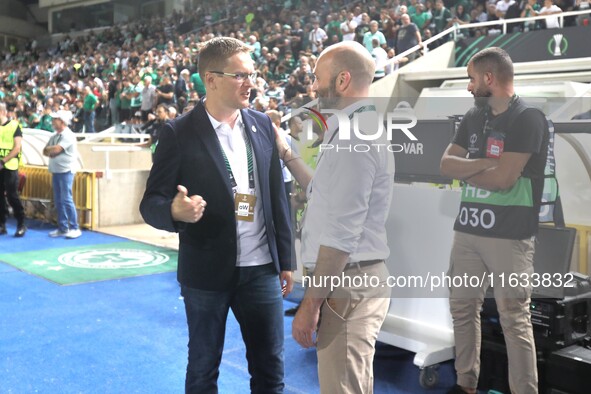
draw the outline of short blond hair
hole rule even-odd
[[[221,71],[227,63],[227,60],[234,55],[240,53],[249,53],[253,50],[240,40],[229,37],[216,37],[206,42],[199,52],[199,59],[198,64],[200,77],[205,81],[205,73],[209,71]]]

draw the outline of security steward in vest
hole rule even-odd
[[[18,194],[18,174],[19,160],[21,152],[22,138],[22,132],[19,124],[17,120],[9,120],[7,114],[7,108],[5,103],[0,103],[0,235],[6,234],[6,218],[8,211],[6,204],[6,199],[12,208],[14,216],[17,221],[17,229],[15,233],[15,237],[21,237],[25,235],[26,230],[24,209]]]

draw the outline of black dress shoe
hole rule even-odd
[[[0,235],[4,235],[8,233],[7,232],[5,225],[0,225]]]
[[[14,236],[17,237],[23,237],[25,234],[27,229],[26,226],[22,225],[21,225],[19,226],[18,226]]]
[[[284,314],[286,315],[284,316],[295,316],[299,308],[299,303],[297,306],[289,309],[285,310]]]

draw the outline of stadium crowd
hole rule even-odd
[[[559,12],[589,8],[587,0],[505,0],[494,1],[478,0],[373,0],[364,2],[296,0],[252,0],[239,4],[202,2],[194,11],[174,12],[168,17],[153,17],[79,35],[67,35],[53,47],[41,48],[35,40],[20,49],[13,46],[2,58],[0,73],[0,100],[7,104],[11,118],[17,118],[22,126],[52,131],[50,114],[60,109],[72,112],[72,130],[92,132],[123,122],[136,124],[161,120],[165,115],[155,113],[158,107],[170,117],[181,114],[206,93],[197,71],[199,50],[202,43],[215,36],[230,36],[246,41],[253,50],[252,55],[258,71],[257,83],[251,94],[252,107],[262,111],[275,110],[285,113],[316,98],[311,88],[313,68],[318,55],[327,46],[343,40],[356,40],[363,44],[377,61],[376,79],[383,77],[399,66],[387,60],[453,25],[537,15],[551,15]],[[555,27],[556,16],[550,16],[546,21],[513,25],[511,30],[526,30]],[[494,26],[490,32],[482,28],[470,30],[469,35],[496,34]],[[564,18],[565,27],[581,23],[576,17]],[[400,62],[411,61],[422,52],[415,52]],[[422,49],[428,50],[444,42],[445,38]]]

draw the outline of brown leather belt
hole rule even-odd
[[[378,259],[376,260],[369,260],[356,262],[352,262],[347,264],[346,269],[354,268],[356,267],[363,268],[367,267],[384,262],[384,260],[382,259]]]

